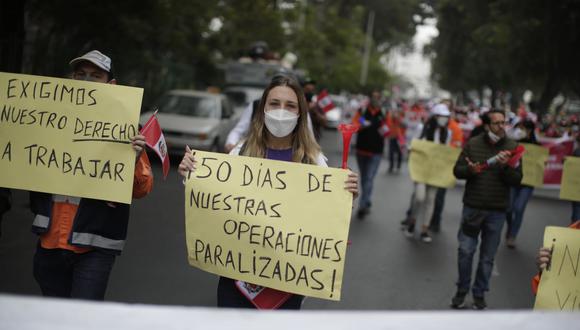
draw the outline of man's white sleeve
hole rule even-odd
[[[249,129],[251,121],[253,109],[252,101],[244,110],[237,124],[228,135],[226,140],[226,144],[230,144],[235,145],[245,136]]]

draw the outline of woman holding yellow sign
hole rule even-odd
[[[274,77],[264,92],[246,140],[239,144],[229,154],[284,161],[327,166],[325,158],[322,153],[320,147],[309,130],[307,125],[308,107],[304,94],[298,83],[294,78],[284,75],[279,75]],[[275,309],[300,309],[303,300],[303,296],[279,291],[223,277],[220,277],[218,288],[218,307]],[[187,177],[188,173],[195,170],[197,166],[196,160],[190,149],[186,147],[186,152],[178,169],[180,175]],[[358,175],[350,171],[344,188],[353,194],[354,199],[358,194]]]

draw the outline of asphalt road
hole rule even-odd
[[[386,175],[386,161],[382,161],[376,180],[372,212],[363,222],[353,218],[350,230],[352,245],[348,248],[343,283],[342,300],[338,302],[309,298],[304,302],[304,309],[407,310],[447,310],[455,289],[457,248],[456,236],[459,224],[463,189],[461,185],[448,191],[441,232],[435,235],[431,245],[404,237],[399,226],[409,202],[412,186],[406,170],[394,175]],[[184,233],[183,187],[176,171],[177,159],[173,159],[173,166],[167,180],[163,181],[158,160],[152,158],[156,175],[154,191],[146,198],[133,202],[128,241],[123,255],[118,258],[112,272],[106,299],[112,301],[135,303],[204,306],[215,306],[217,277],[188,266]],[[510,250],[502,243],[497,254],[495,267],[487,300],[491,309],[526,309],[532,307],[534,298],[530,288],[530,281],[535,272],[534,255],[543,238],[543,230],[546,225],[568,225],[571,210],[569,202],[540,197],[530,199],[516,250]],[[13,208],[4,218],[0,243],[0,292],[39,296],[40,291],[32,276],[32,259],[37,239],[29,230],[32,217],[27,204],[28,193],[15,190]],[[336,131],[326,131],[321,144],[331,166],[340,166],[340,141]],[[350,167],[356,170],[356,161],[349,159]]]

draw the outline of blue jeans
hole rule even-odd
[[[105,293],[110,273],[115,260],[115,255],[109,254],[96,250],[84,253],[75,253],[69,250],[57,249],[43,249],[39,243],[34,259],[33,270],[34,276],[39,285],[44,296],[60,297],[93,300],[104,300]]]
[[[478,245],[479,238],[481,235],[481,241],[478,266],[472,290],[473,296],[482,297],[489,288],[489,282],[493,268],[495,255],[500,242],[502,229],[506,216],[506,212],[496,211],[477,210],[464,205],[462,213],[463,219],[467,218],[475,212],[483,212],[484,218],[481,227],[481,231],[479,235],[475,237],[467,236],[460,227],[458,234],[459,245],[458,254],[458,262],[459,278],[457,283],[458,291],[468,292],[471,286],[472,265],[474,255]]]
[[[511,238],[516,238],[521,226],[526,206],[530,198],[533,193],[534,189],[533,187],[525,186],[520,186],[516,187],[512,187],[511,194],[510,210],[508,211],[510,214],[507,218],[507,232],[506,237]]]
[[[359,206],[362,209],[371,207],[371,198],[373,186],[373,182],[379,167],[382,157],[379,153],[371,156],[357,155],[357,163],[359,168],[361,180],[362,191],[360,199]]]
[[[573,201],[572,204],[572,212],[571,223],[573,223],[576,221],[580,220],[580,202]]]

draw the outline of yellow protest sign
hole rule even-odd
[[[560,199],[575,201],[580,201],[580,157],[566,157],[564,162],[560,193]]]
[[[352,194],[343,189],[347,176],[347,170],[310,165],[196,151],[198,166],[186,182],[185,195],[186,235],[189,264],[211,273],[283,291],[332,300],[340,300],[345,256],[352,204]]]
[[[416,182],[429,184],[430,185],[445,188],[449,188],[454,186],[456,181],[453,172],[453,168],[461,150],[448,146],[424,140],[414,139],[411,143],[411,149],[409,161],[409,168],[411,179]]]
[[[0,72],[0,159],[0,186],[12,188],[115,201],[125,203],[131,202],[135,154],[128,139],[138,133],[138,121],[143,93],[143,89],[109,84],[37,76],[5,73]]]
[[[523,173],[522,184],[535,187],[542,187],[544,183],[544,176],[545,164],[549,155],[549,150],[546,148],[538,145],[522,143],[525,149],[522,159],[522,169]]]
[[[564,311],[580,311],[580,230],[561,227],[550,227],[545,228],[544,239],[544,247],[552,247],[552,256],[550,266],[543,271],[539,286],[534,308],[537,309],[548,309]]]

